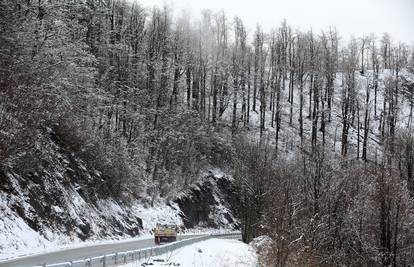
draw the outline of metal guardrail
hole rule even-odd
[[[187,239],[175,242],[168,244],[141,249],[135,250],[118,252],[94,257],[87,258],[83,260],[70,261],[53,264],[46,264],[33,266],[36,267],[108,267],[140,261],[140,260],[149,258],[153,256],[158,256],[167,253],[171,252],[179,248],[199,242],[207,240],[211,238],[224,238],[233,239],[239,237],[241,237],[241,233],[229,233],[225,234],[212,234],[204,236]]]

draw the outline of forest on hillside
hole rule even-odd
[[[90,183],[109,187],[107,194],[125,201],[136,198],[169,198],[197,181],[201,170],[209,166],[220,167],[232,174],[241,199],[240,211],[244,242],[249,242],[260,234],[271,237],[270,246],[262,251],[266,266],[408,266],[414,261],[414,143],[413,120],[414,92],[414,48],[394,40],[385,32],[381,37],[370,34],[345,40],[333,26],[321,32],[295,30],[285,21],[277,22],[272,31],[264,32],[261,27],[248,30],[240,17],[230,18],[223,12],[203,11],[196,20],[185,13],[176,16],[170,7],[145,9],[138,2],[118,0],[25,0],[5,0],[0,2],[0,177],[12,172],[30,179],[32,171],[53,161],[55,140],[102,174],[101,178]]]

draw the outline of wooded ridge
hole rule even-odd
[[[200,181],[202,172],[212,167],[221,169],[232,176],[240,197],[240,216],[244,241],[248,242],[260,235],[269,235],[273,244],[265,250],[267,266],[334,266],[341,264],[352,266],[404,266],[414,261],[414,202],[414,142],[413,119],[414,93],[414,47],[393,40],[386,32],[380,38],[372,34],[344,41],[334,27],[321,32],[295,30],[284,20],[271,31],[265,33],[260,26],[250,33],[240,17],[228,18],[224,12],[203,11],[197,20],[184,15],[174,16],[171,7],[145,9],[138,2],[117,0],[58,0],[18,1],[4,0],[0,5],[0,191],[6,188],[8,174],[12,173],[31,183],[37,169],[48,168],[58,154],[56,145],[86,163],[87,168],[101,173],[85,183],[89,189],[98,191],[101,198],[112,197],[121,201],[144,200],[151,204],[160,199],[168,200]]]

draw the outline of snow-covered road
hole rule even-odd
[[[123,267],[139,267],[143,266],[156,267],[172,266],[189,267],[253,267],[257,266],[257,257],[256,253],[252,247],[238,240],[213,238],[211,239],[183,247],[172,252],[150,258],[120,266]]]
[[[28,267],[38,265],[58,263],[62,262],[80,260],[90,257],[98,256],[115,252],[132,250],[146,248],[155,246],[153,238],[148,239],[143,239],[124,241],[116,241],[103,244],[91,245],[83,247],[73,248],[44,253],[27,256],[5,261],[0,261],[0,267]],[[203,235],[183,235],[177,239],[182,240],[201,236]]]

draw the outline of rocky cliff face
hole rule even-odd
[[[239,206],[239,200],[233,183],[231,178],[223,174],[210,172],[205,179],[187,192],[182,196],[175,200],[183,214],[181,214],[185,227],[190,228],[197,227],[224,228],[239,229],[240,227],[238,208]]]

